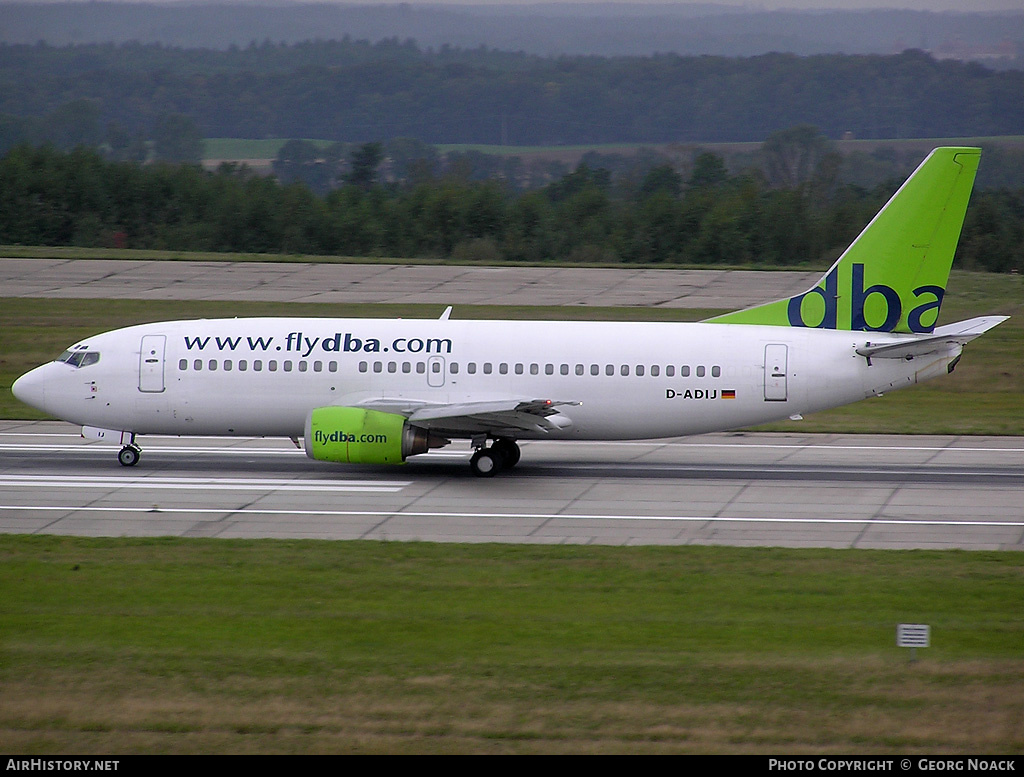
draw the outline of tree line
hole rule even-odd
[[[719,155],[699,151],[684,173],[669,164],[654,165],[640,177],[626,179],[584,164],[544,187],[519,192],[497,180],[472,180],[452,173],[385,185],[379,181],[380,144],[363,144],[352,151],[347,179],[320,195],[301,182],[284,183],[233,164],[209,172],[196,165],[114,161],[85,146],[66,153],[51,146],[17,146],[0,159],[0,244],[12,244],[455,259],[485,263],[501,260],[771,266],[829,262],[854,238],[901,182],[867,188],[838,182],[835,154],[802,127],[772,137],[765,150],[794,177],[775,183],[753,168],[732,175]],[[975,191],[956,259],[959,266],[1001,272],[1024,271],[1024,188]]]
[[[66,46],[0,45],[0,131],[0,150],[30,138],[26,121],[50,116],[66,104],[83,101],[94,106],[99,127],[114,127],[131,137],[148,130],[164,116],[183,115],[195,123],[201,137],[310,138],[361,143],[378,138],[411,137],[425,142],[536,145],[661,142],[762,141],[773,132],[801,123],[815,124],[830,138],[970,137],[1024,135],[1024,71],[993,71],[976,64],[937,59],[913,49],[898,55],[768,55],[740,58],[707,56],[545,57],[483,49],[421,49],[412,41],[385,40],[376,43],[342,40],[289,45],[268,43],[223,51],[182,49],[140,44]]]

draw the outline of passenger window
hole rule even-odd
[[[568,375],[569,373],[569,365],[567,364],[561,364],[560,367],[560,374],[563,375]]]
[[[202,361],[198,359],[194,361],[193,365],[193,369],[196,371],[201,371],[202,369]]]
[[[575,373],[578,377],[584,375],[585,369],[583,364],[575,364]]]
[[[364,373],[368,371],[368,363],[365,361],[360,361],[358,364],[358,370],[360,373]]]
[[[179,370],[184,371],[186,371],[188,363],[186,359],[181,359],[179,362]]]
[[[539,375],[539,365],[536,363],[531,363],[530,368],[530,375]]]
[[[705,367],[703,366],[697,366],[696,371],[696,376],[699,377],[704,377],[705,375]]]
[[[506,363],[500,363],[499,368],[499,373],[503,375],[507,374],[508,372],[508,364]]]
[[[223,364],[223,369],[226,371],[231,371],[233,365],[231,360],[225,360]]]
[[[475,374],[476,372],[476,363],[474,362],[470,362],[467,366],[467,372],[470,374]]]
[[[405,375],[411,373],[412,368],[410,362],[402,362],[402,371]]]
[[[292,372],[293,363],[289,360],[285,360],[283,363],[283,370],[286,372]]]
[[[514,370],[516,375],[520,375],[524,374],[524,365],[521,363],[516,363]]]
[[[713,366],[711,370],[711,376],[716,378],[721,376],[721,370],[720,366]]]
[[[642,376],[645,374],[645,370],[644,365],[637,365],[635,374],[638,376]]]
[[[668,365],[665,369],[665,373],[667,377],[674,377],[675,369],[673,365]]]
[[[454,375],[458,373],[459,369],[458,364],[459,363],[454,362],[450,363],[450,373]]]
[[[253,360],[253,370],[258,372],[262,371],[263,365],[262,360]]]
[[[248,365],[246,360],[239,360],[238,365],[239,372],[240,371],[246,371]]]
[[[425,374],[426,370],[426,366],[424,362],[416,362],[416,370],[417,374]]]
[[[278,364],[276,360],[270,360],[268,363],[268,371],[273,372],[277,371]]]
[[[630,373],[628,365],[621,365],[620,370],[621,377],[622,376],[629,376]]]
[[[383,369],[383,363],[379,361],[373,362],[373,373],[382,373]]]
[[[608,363],[605,367],[605,374],[608,376],[614,376],[615,370],[614,365]]]
[[[680,367],[680,377],[689,377],[690,373],[690,368],[687,364]]]
[[[596,376],[600,374],[600,367],[596,364],[591,364],[590,367],[590,373],[592,376]]]
[[[491,363],[484,363],[483,366],[483,373],[486,374],[491,374],[492,372],[492,367]]]
[[[298,362],[298,371],[303,373],[307,372],[308,368],[308,364],[305,360]]]
[[[546,375],[554,375],[554,365],[550,363],[546,363],[544,370]]]
[[[394,374],[397,372],[398,366],[396,362],[390,361],[387,366],[387,370],[389,374]]]
[[[658,377],[660,373],[660,367],[657,365],[652,365],[650,369],[650,375],[653,377]]]
[[[208,369],[211,371],[216,371],[217,367],[217,361],[212,359],[208,361]]]
[[[328,367],[330,373],[336,373],[338,369],[338,363],[335,361],[330,361]],[[365,372],[365,369],[362,370]]]

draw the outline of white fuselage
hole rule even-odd
[[[378,400],[408,400],[442,404],[515,399],[566,402],[558,411],[570,422],[541,435],[550,439],[632,439],[670,437],[747,426],[837,406],[943,374],[960,347],[912,360],[877,359],[872,363],[854,351],[868,342],[898,342],[903,335],[765,326],[688,323],[332,319],[322,318],[254,318],[165,322],[130,327],[85,339],[75,348],[100,355],[84,367],[58,361],[41,366],[18,380],[15,393],[35,406],[75,424],[145,434],[191,435],[302,436],[306,418],[315,407],[357,405]],[[542,434],[523,432],[522,439]]]

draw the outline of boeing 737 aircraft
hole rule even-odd
[[[521,456],[517,440],[596,440],[662,438],[750,426],[830,408],[919,383],[954,370],[965,344],[1006,319],[996,315],[935,328],[980,157],[980,149],[948,147],[935,149],[813,288],[794,297],[719,316],[700,323],[645,323],[451,320],[450,308],[437,320],[266,318],[178,321],[133,326],[87,338],[15,381],[13,392],[22,402],[83,427],[84,436],[121,442],[120,464],[134,466],[140,458],[139,435],[232,435],[300,437],[310,458],[334,462],[395,464],[461,437],[472,442],[471,471],[483,477],[514,466]]]

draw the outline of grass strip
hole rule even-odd
[[[514,753],[560,752],[941,753],[1019,753],[1024,746],[1024,609],[1021,604],[1024,564],[1020,554],[949,551],[859,551],[673,547],[616,548],[258,540],[106,539],[0,536],[0,748],[19,753],[435,752]],[[897,622],[930,623],[933,643],[913,662],[894,642]]]

